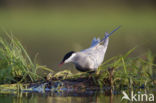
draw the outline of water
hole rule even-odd
[[[115,103],[120,102],[121,96],[121,95],[110,96],[106,94],[108,93],[99,93],[98,91],[94,92],[93,91],[89,93],[68,93],[70,94],[66,93],[60,93],[62,94],[58,93],[29,93],[13,94],[0,94],[0,103],[104,103],[102,102],[111,103]]]
[[[122,90],[116,90],[112,91],[111,89],[106,88],[103,90],[82,91],[84,90],[72,91],[73,90],[65,91],[57,91],[53,92],[51,91],[42,93],[36,92],[25,92],[21,93],[21,92],[8,93],[6,92],[2,94],[0,94],[0,103],[120,103],[123,96],[122,92],[125,91],[125,92],[131,99],[132,92],[132,90],[134,94],[136,94],[136,100],[138,97],[138,95],[145,94],[150,95],[148,94],[156,95],[156,89],[137,89],[131,90],[126,89]],[[130,101],[126,100],[123,100],[124,103],[126,102],[126,103]],[[144,100],[145,102],[145,97]]]

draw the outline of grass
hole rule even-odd
[[[34,82],[40,79],[43,79],[43,77],[39,76],[37,73],[38,69],[42,69],[47,70],[51,72],[52,72],[52,70],[38,64],[32,61],[27,52],[22,45],[19,40],[16,39],[13,35],[9,35],[7,32],[5,35],[1,35],[0,40],[0,84],[6,83],[10,83],[27,82]]]
[[[133,48],[123,55],[113,57],[104,62],[95,74],[91,74],[92,77],[91,82],[94,82],[94,84],[101,87],[106,86],[110,86],[118,88],[126,88],[124,87],[133,88],[139,88],[154,87],[155,79],[154,80],[155,76],[154,72],[155,70],[156,64],[154,64],[154,60],[155,56],[149,51],[141,56],[137,57],[129,57],[129,55],[137,48]],[[57,80],[65,80],[72,79],[76,80],[80,78],[88,78],[89,74],[87,73],[82,73],[72,74],[70,71],[66,70],[57,73],[53,75],[50,75],[52,79]]]
[[[154,60],[155,56],[149,51],[143,55],[138,57],[128,57],[128,55],[136,48],[133,48],[124,55],[118,56],[112,59],[107,60],[110,61],[104,65],[101,66],[100,71],[101,73],[103,70],[104,74],[102,75],[106,75],[106,76],[102,76],[100,80],[102,80],[109,77],[108,76],[109,74],[110,76],[110,72],[106,70],[109,68],[113,68],[113,76],[112,74],[113,85],[111,86],[114,86],[118,88],[126,87],[131,88],[136,87],[138,88],[143,87],[147,87],[154,86],[154,77],[155,75],[153,71],[154,71],[154,67],[156,67],[156,64],[154,64]],[[104,84],[103,80],[102,83],[100,84]],[[104,72],[105,71],[107,72]]]
[[[105,61],[104,62],[99,68],[97,72],[93,74],[83,73],[72,74],[69,70],[66,70],[55,73],[50,69],[40,65],[35,62],[36,60],[32,61],[28,54],[20,42],[20,41],[15,38],[12,34],[10,35],[6,33],[6,34],[1,36],[0,39],[0,84],[8,84],[9,82],[9,85],[0,85],[0,88],[4,88],[7,89],[11,87],[12,88],[16,90],[20,90],[20,88],[25,89],[25,85],[20,86],[22,85],[19,83],[35,83],[42,79],[45,83],[47,79],[48,81],[49,82],[58,81],[63,82],[63,80],[77,80],[83,78],[88,79],[90,75],[92,79],[89,79],[89,83],[90,82],[96,86],[103,88],[104,86],[108,86],[114,88],[126,88],[124,87],[131,88],[143,88],[154,87],[155,83],[155,70],[156,64],[154,63],[155,55],[154,55],[149,51],[146,53],[138,57],[132,57],[128,56],[137,48],[133,48],[123,55],[115,56]],[[50,72],[47,76],[47,78],[45,81],[44,77],[39,75],[37,71],[39,70],[40,69]],[[17,84],[12,84],[15,83]]]

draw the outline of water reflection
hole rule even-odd
[[[28,93],[29,92],[22,93],[2,94],[0,94],[0,103],[120,103],[123,95],[121,94],[121,90],[119,91],[114,90],[110,89],[108,90],[86,91],[82,92],[70,91],[58,92],[60,91],[55,92],[37,93],[38,92]],[[155,89],[152,90],[151,88],[150,90],[144,89],[140,89],[134,90],[128,89],[130,90],[126,90],[126,94],[127,92],[129,96],[132,90],[133,91],[136,93],[146,93],[148,91],[148,93],[153,93],[155,96]],[[128,103],[130,101],[123,100],[124,103]]]
[[[115,95],[115,98],[117,99],[112,98],[114,97],[112,93],[112,91],[104,91],[106,92],[98,91],[89,91],[85,92],[79,92],[81,93],[71,92],[70,93],[64,92],[60,93],[56,92],[40,93],[26,93],[10,94],[0,94],[0,101],[4,103],[11,103],[9,102],[18,103],[104,103],[102,102],[111,103],[116,103],[116,99],[119,102],[118,100],[120,100],[120,96]]]

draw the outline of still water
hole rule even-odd
[[[39,93],[35,92],[27,93],[29,92],[21,93],[6,93],[0,94],[0,103],[120,103],[123,96],[122,92],[125,91],[130,98],[131,94],[133,90],[122,90],[118,91],[106,90],[100,90],[96,91],[76,91],[78,92],[72,91],[59,91],[53,92]],[[153,94],[155,97],[156,90],[153,90],[151,89],[148,91],[144,89],[138,89],[140,90],[135,90],[134,93],[136,94],[136,98],[139,96],[137,95],[146,94]],[[123,100],[122,103],[127,103],[130,101],[126,100]]]
[[[105,103],[103,102],[110,103],[116,103],[120,102],[122,95],[108,96],[107,93],[103,92],[102,94],[102,92],[100,93],[96,91],[97,92],[93,92],[93,91],[89,93],[76,93],[66,94],[50,93],[29,93],[13,94],[0,94],[0,103]]]

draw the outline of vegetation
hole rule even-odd
[[[19,83],[36,83],[36,88],[40,88],[41,90],[45,89],[45,87],[50,84],[45,84],[45,83],[49,83],[58,82],[61,84],[56,83],[60,89],[64,87],[64,82],[67,81],[77,81],[81,80],[82,83],[95,87],[95,86],[103,88],[104,86],[108,86],[114,88],[126,88],[124,87],[133,88],[138,88],[153,87],[155,82],[154,78],[155,74],[154,69],[156,66],[156,64],[154,64],[154,60],[155,56],[149,51],[141,56],[137,57],[129,57],[129,53],[130,54],[136,49],[134,48],[130,50],[126,53],[126,54],[118,56],[113,57],[105,61],[96,73],[91,74],[87,73],[82,73],[72,74],[70,71],[66,70],[55,73],[50,69],[43,66],[41,66],[34,61],[34,63],[31,59],[26,51],[22,45],[16,38],[11,35],[6,34],[0,37],[0,82],[1,84],[12,83],[16,83],[18,84],[6,85],[0,85],[0,88],[19,90],[33,90],[33,89],[30,84],[25,84],[23,85]],[[40,69],[45,70],[50,72],[47,76],[46,81],[43,76],[39,76],[37,70]],[[44,83],[43,83],[37,84],[37,81],[42,80],[40,79],[45,80]],[[50,87],[52,87],[51,83]]]
[[[104,62],[102,65],[95,74],[83,73],[72,74],[71,72],[66,70],[64,71],[59,72],[52,76],[51,75],[51,79],[62,80],[60,79],[67,80],[72,79],[76,80],[80,78],[85,78],[87,79],[89,77],[90,81],[95,83],[92,85],[96,85],[101,87],[102,89],[104,85],[105,86],[109,86],[117,88],[126,88],[124,87],[133,88],[140,88],[153,87],[155,82],[155,70],[156,64],[154,64],[154,60],[155,56],[149,51],[146,53],[138,57],[129,57],[129,53],[130,54],[136,49],[134,48],[130,50],[126,53],[126,54],[118,56],[113,57]],[[90,79],[89,75],[90,76],[93,77]]]
[[[40,69],[49,70],[47,71],[52,71],[52,70],[47,68],[43,66],[38,65],[35,61],[33,62],[24,48],[20,42],[12,35],[10,35],[6,33],[6,35],[1,35],[0,40],[0,84],[5,83],[9,83],[26,82],[33,82],[44,78],[37,74],[37,70]]]
[[[156,64],[154,64],[154,58],[155,56],[149,51],[143,55],[138,57],[128,57],[129,54],[134,51],[135,48],[133,48],[124,55],[113,57],[106,61],[104,63],[99,69],[99,72],[102,72],[102,76],[100,76],[98,80],[97,80],[99,84],[104,84],[104,83],[103,79],[108,78],[109,78],[110,82],[111,82],[111,86],[114,86],[118,88],[126,87],[131,88],[135,87],[138,88],[143,87],[143,88],[147,87],[154,86],[154,67],[156,67]]]

